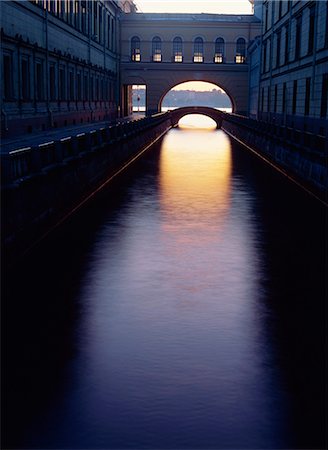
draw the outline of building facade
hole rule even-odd
[[[91,0],[52,0],[16,1],[0,1],[1,13],[1,87],[2,91],[1,122],[4,136],[23,133],[28,133],[49,128],[114,118],[119,114],[119,79],[120,26],[119,17],[122,12],[129,12],[134,9],[133,1]]]
[[[250,99],[251,110],[254,114],[254,104],[258,102],[257,117],[260,119],[324,136],[327,132],[328,59],[328,1],[270,1],[266,0],[262,2],[262,24],[261,43],[260,47],[252,49],[254,61],[251,70],[256,64],[260,64],[260,74],[259,91],[250,92],[254,95]]]
[[[148,114],[160,111],[162,99],[172,87],[186,81],[203,81],[212,82],[226,91],[231,100],[234,112],[322,135],[327,134],[328,46],[328,2],[300,0],[250,0],[254,7],[254,15],[186,14],[137,14],[133,0],[5,0],[0,2],[1,14],[1,123],[3,136],[8,136],[100,120],[109,120],[132,113],[131,85],[147,85],[146,101]]]
[[[247,114],[248,104],[248,58],[247,49],[250,43],[261,31],[260,19],[252,15],[190,14],[139,14],[125,14],[122,18],[122,30],[121,43],[122,47],[121,68],[122,83],[126,89],[133,84],[146,85],[147,92],[146,102],[147,112],[152,113],[160,111],[161,102],[165,94],[176,85],[188,81],[204,81],[213,83],[225,90],[230,98],[235,112]],[[126,104],[125,111],[129,110],[130,105]]]

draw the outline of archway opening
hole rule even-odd
[[[212,131],[217,129],[217,123],[211,118],[205,115],[201,114],[187,114],[180,119],[178,123],[178,128],[182,129],[191,130],[201,129],[202,131],[206,130],[208,131]]]
[[[169,91],[166,94],[161,101],[161,110],[163,112],[181,107],[194,106],[204,106],[228,112],[233,112],[233,104],[228,94],[220,87],[212,83],[200,81],[188,81],[175,86]]]
[[[140,84],[136,85],[132,85],[132,113],[135,115],[143,116],[145,115],[146,107],[146,85]]]

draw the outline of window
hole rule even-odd
[[[107,15],[107,46],[108,50],[110,48],[111,34],[111,20],[110,15]]]
[[[173,62],[183,62],[182,43],[182,38],[180,37],[175,37],[173,41]]]
[[[301,35],[301,24],[302,18],[300,15],[296,20],[296,26],[295,45],[295,60],[298,59],[299,59],[300,55]]]
[[[79,0],[75,0],[75,27],[79,30],[81,30],[81,27],[79,19],[80,19],[80,2]],[[58,2],[54,1],[55,4]]]
[[[268,87],[267,90],[267,112],[269,113],[271,109],[271,102],[270,87]]]
[[[140,47],[140,41],[139,37],[135,36],[131,38],[131,60],[135,62],[139,62],[141,60]]]
[[[311,82],[311,78],[309,77],[310,78],[306,78],[306,84],[305,101],[304,114],[305,116],[309,115],[310,107],[310,96]]]
[[[313,6],[310,8],[309,27],[308,47],[308,54],[312,54],[313,53],[314,43],[314,34],[315,14],[315,6]]]
[[[114,20],[115,19],[111,18],[111,28],[110,26],[111,32],[111,49],[114,50],[115,41],[114,36]]]
[[[55,65],[53,64],[51,64],[49,68],[49,86],[50,100],[55,100],[56,98],[56,90],[55,71]]]
[[[74,101],[74,75],[73,71],[70,71],[69,74],[69,99],[70,101]]]
[[[86,73],[84,76],[84,100],[87,101],[88,99],[88,76]]]
[[[62,66],[59,70],[59,84],[60,96],[60,100],[66,100],[66,77],[65,68],[63,67]]]
[[[82,98],[82,86],[81,73],[77,73],[77,77],[76,75],[77,81],[77,92],[76,94],[77,100],[81,100]]]
[[[162,44],[161,39],[157,36],[152,39],[152,61],[155,62],[161,62],[162,60]]]
[[[266,67],[267,63],[266,65],[267,57],[267,41],[266,41],[264,42],[263,43],[263,62],[262,73],[265,73],[266,71]]]
[[[93,38],[96,39],[97,39],[98,36],[97,35],[98,15],[98,4],[95,2],[91,2],[93,9]]]
[[[99,37],[98,42],[102,43],[103,41],[103,8],[100,4],[99,6],[99,29],[98,27],[99,33]]]
[[[203,48],[203,40],[201,37],[197,37],[194,42],[194,47],[193,62],[196,63],[201,63],[204,61]]]
[[[286,111],[287,92],[287,87],[285,82],[283,85],[283,90],[282,107],[282,112],[285,113]]]
[[[264,88],[262,88],[261,93],[261,110],[263,113],[264,109]]]
[[[276,49],[276,67],[279,67],[280,65],[280,56],[281,38],[281,31],[279,31],[277,32]]]
[[[81,3],[81,7],[82,23],[81,21],[82,29],[82,33],[86,34],[87,32],[87,13],[86,0],[82,0]]]
[[[265,16],[264,31],[266,32],[268,28],[268,6],[266,3],[265,8]]]
[[[282,2],[283,4],[282,0],[279,0],[279,10],[278,15],[279,19],[281,18],[282,14]]]
[[[236,47],[236,53],[235,62],[239,64],[240,63],[245,63],[246,59],[246,42],[244,38],[240,38],[237,40]]]
[[[100,79],[96,78],[95,89],[95,100],[98,101],[99,101],[99,80]]]
[[[278,89],[278,85],[276,84],[274,88],[274,113],[278,112],[277,111],[277,97]]]
[[[292,114],[296,114],[297,98],[297,80],[294,80],[293,85],[293,90],[292,107]]]
[[[214,62],[217,63],[223,63],[224,61],[224,39],[222,38],[217,38],[215,44],[215,49]]]
[[[90,76],[90,85],[89,94],[89,98],[92,102],[94,99],[94,81],[93,76]]]
[[[26,100],[30,99],[30,77],[29,62],[29,58],[25,58],[21,60],[21,88],[22,100]]]
[[[322,118],[326,118],[327,116],[327,109],[328,89],[328,75],[327,73],[323,75],[322,82],[321,102],[320,117]]]
[[[272,10],[272,21],[271,19],[272,27],[275,21],[275,3],[277,2],[273,1],[271,2]]]
[[[289,59],[289,26],[287,25],[285,29],[285,48],[284,63],[287,64]]]
[[[37,62],[35,66],[35,76],[36,90],[35,95],[36,93],[36,100],[40,101],[44,99],[44,89],[43,70],[43,62]]]

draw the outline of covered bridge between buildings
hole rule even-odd
[[[121,74],[123,116],[132,113],[131,85],[146,85],[146,110],[148,115],[160,111],[163,98],[174,86],[189,81],[202,81],[212,83],[225,91],[230,98],[234,113],[247,114],[248,108],[248,75],[247,50],[249,43],[261,32],[261,22],[254,15],[192,14],[140,14],[134,13],[125,15],[122,19],[122,41]]]

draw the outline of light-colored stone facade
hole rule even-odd
[[[119,101],[119,17],[123,10],[127,12],[134,9],[132,1],[81,1],[46,1],[42,0],[28,1],[11,1],[0,1],[1,13],[1,66],[1,94],[2,98],[1,115],[2,130],[5,136],[97,120],[110,119],[117,117]]]
[[[160,112],[161,102],[165,94],[174,86],[186,81],[205,81],[214,83],[226,91],[231,99],[234,111],[246,114],[248,109],[248,77],[247,48],[250,42],[260,33],[261,27],[260,20],[252,15],[186,14],[130,14],[122,17],[122,30],[121,43],[122,47],[121,72],[122,82],[125,86],[136,84],[145,84],[147,88],[147,112]],[[176,46],[175,41],[178,37],[181,46]]]

